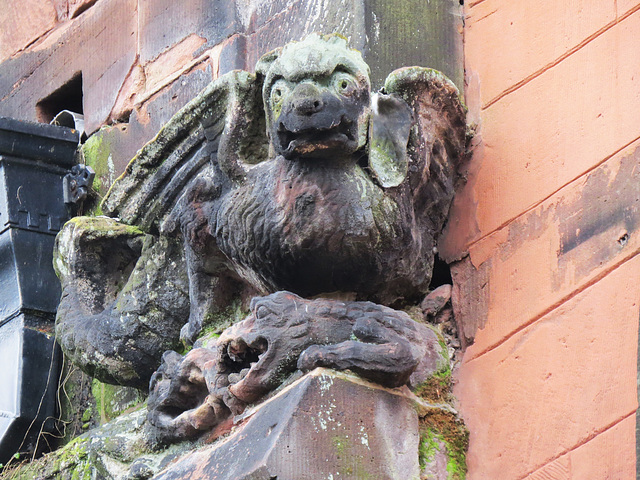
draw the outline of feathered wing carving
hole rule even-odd
[[[386,196],[396,202],[403,217],[402,228],[408,232],[403,243],[388,251],[383,258],[388,263],[383,270],[389,272],[375,300],[386,305],[405,295],[418,295],[426,293],[432,275],[435,247],[446,220],[458,177],[458,167],[465,157],[467,136],[466,132],[465,109],[456,86],[441,73],[436,70],[418,67],[407,67],[392,72],[387,78],[383,89],[374,97],[369,132],[369,150],[368,165],[371,175],[382,188]]]
[[[188,272],[189,267],[199,263],[187,261],[193,254],[175,232],[165,235],[160,234],[181,196],[203,177],[215,183],[241,182],[245,169],[265,159],[268,147],[265,130],[260,81],[255,74],[235,70],[213,82],[169,121],[154,138],[141,149],[110,189],[102,204],[102,210],[112,218],[76,218],[66,225],[57,239],[56,264],[63,290],[56,326],[56,335],[66,354],[90,374],[110,383],[119,383],[145,389],[164,351],[177,347],[180,330],[192,316],[192,329],[198,329],[202,322],[202,316],[216,300],[224,301],[224,272]],[[193,298],[192,290],[204,291],[216,289],[221,294],[204,299]]]
[[[210,158],[232,180],[241,182],[245,168],[265,160],[268,152],[260,79],[256,75],[243,71],[232,71],[213,82],[174,116],[149,143],[144,146],[128,165],[125,171],[113,184],[102,203],[102,210],[109,216],[118,218],[121,222],[139,227],[146,231],[157,231],[175,205],[178,198],[198,173],[209,166]]]
[[[416,173],[409,175],[408,179],[413,198],[424,203],[414,206],[414,210],[420,213],[420,218],[430,224],[435,231],[440,231],[446,219],[453,195],[459,164],[465,158],[467,137],[466,126],[466,110],[457,87],[443,74],[437,70],[419,67],[406,67],[394,71],[387,77],[382,91],[385,94],[402,98],[413,112],[413,121],[406,148],[408,160],[406,169]]]

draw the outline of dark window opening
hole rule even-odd
[[[76,113],[83,114],[83,101],[82,78],[82,73],[78,71],[71,79],[58,89],[45,98],[39,101],[36,106],[36,115],[39,122],[46,123],[50,123],[57,114],[65,109]]]
[[[439,257],[436,253],[434,260],[434,265],[432,277],[430,285],[428,290],[433,290],[438,287],[442,285],[448,284],[452,285],[453,283],[450,268],[448,264],[439,258]]]

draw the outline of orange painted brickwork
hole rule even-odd
[[[465,57],[466,97],[477,132],[466,186],[456,200],[450,224],[440,246],[441,255],[456,262],[452,265],[456,318],[469,344],[457,375],[456,395],[470,431],[469,480],[590,480],[635,478],[635,413],[637,406],[636,366],[640,307],[640,39],[640,0],[537,1],[475,0],[465,5]]]

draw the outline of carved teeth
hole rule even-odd
[[[352,130],[353,123],[343,117],[340,119],[335,119],[327,128],[320,128],[314,127],[297,131],[291,131],[286,128],[283,123],[279,123],[278,133],[281,149],[286,152],[290,152],[302,146],[308,145],[313,146],[313,145],[320,146],[327,142],[331,141],[346,142],[355,140]]]

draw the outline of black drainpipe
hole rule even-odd
[[[56,410],[56,393],[59,375],[60,354],[53,335],[55,314],[60,297],[60,287],[52,265],[52,254],[55,236],[64,222],[70,218],[70,211],[63,201],[63,178],[74,165],[79,136],[77,131],[69,128],[21,121],[0,116],[0,463],[5,464],[18,452],[34,452],[38,444],[41,431],[52,431],[55,426]]]

